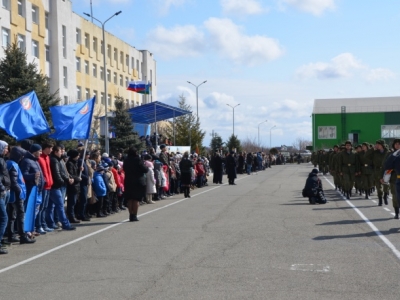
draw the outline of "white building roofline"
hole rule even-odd
[[[400,112],[400,96],[393,97],[379,97],[357,98],[347,98],[325,99],[314,99],[313,114],[334,114],[341,113],[342,107],[346,107],[346,113],[360,113],[383,112]]]

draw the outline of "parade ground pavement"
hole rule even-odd
[[[209,186],[191,191],[191,199],[184,199],[182,194],[139,208],[139,222],[127,222],[128,212],[122,212],[105,218],[79,224],[75,232],[59,231],[40,236],[34,245],[10,245],[9,254],[0,256],[0,299],[113,299],[276,299],[339,300],[352,299],[400,299],[400,220],[394,220],[391,199],[388,206],[378,206],[376,194],[370,201],[356,196],[347,202],[331,185],[332,177],[320,175],[329,203],[322,205],[311,205],[301,194],[307,175],[313,169],[309,163],[278,166],[250,175],[239,175],[234,186],[228,185],[224,175],[224,185],[214,185],[209,178]]]

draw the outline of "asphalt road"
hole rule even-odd
[[[400,220],[392,220],[393,206],[379,207],[372,201],[356,197],[348,202],[335,192],[327,180],[333,179],[328,175],[323,181],[329,201],[326,205],[309,205],[307,200],[300,195],[306,178],[311,169],[311,164],[274,166],[274,168],[249,176],[240,174],[236,186],[214,185],[192,191],[192,198],[184,200],[181,194],[154,204],[140,207],[140,222],[126,223],[127,213],[122,213],[100,220],[95,219],[79,226],[76,232],[56,232],[39,237],[35,245],[11,245],[8,255],[0,256],[0,299],[230,299],[394,299],[399,300],[400,256]]]

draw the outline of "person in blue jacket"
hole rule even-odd
[[[103,177],[104,171],[104,167],[101,165],[99,165],[94,173],[93,178],[93,189],[97,199],[98,199],[97,206],[97,217],[106,217],[102,212],[103,200],[107,193],[107,188]]]

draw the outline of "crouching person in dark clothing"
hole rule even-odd
[[[303,190],[303,197],[308,197],[309,199],[309,203],[312,204],[324,204],[327,202],[324,194],[321,180],[318,177],[318,169],[313,169],[306,181],[305,187]]]

